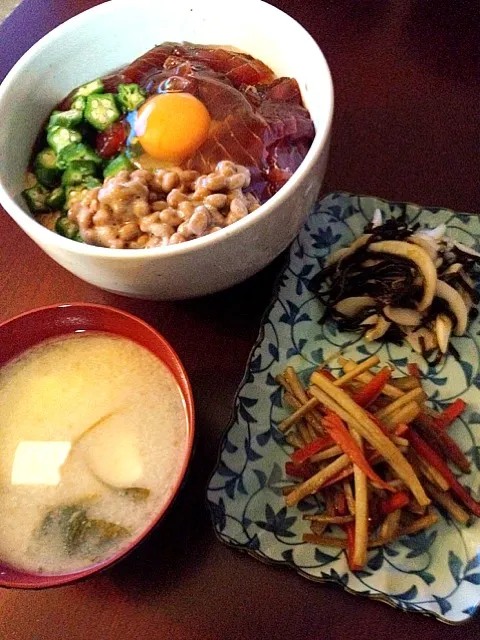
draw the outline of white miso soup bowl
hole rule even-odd
[[[222,0],[177,0],[173,3],[156,0],[114,0],[92,8],[60,25],[34,45],[15,65],[0,86],[0,111],[2,122],[0,141],[0,204],[33,241],[61,266],[87,282],[114,293],[149,299],[180,299],[204,295],[230,287],[256,273],[282,252],[295,237],[317,197],[325,172],[333,107],[333,87],[327,63],[317,44],[299,23],[275,7],[258,0],[245,0],[233,5]],[[315,139],[306,157],[292,178],[271,199],[241,221],[210,235],[174,246],[137,250],[103,248],[75,242],[58,235],[39,224],[29,213],[21,195],[24,175],[35,139],[51,109],[75,87],[128,64],[151,48],[165,41],[184,41],[233,47],[252,55],[270,66],[277,75],[296,78],[316,129]]]

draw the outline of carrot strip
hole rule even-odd
[[[361,569],[361,566],[354,561],[355,549],[355,522],[350,522],[345,524],[345,529],[347,536],[347,541],[346,552],[347,560],[350,570],[357,571]]]
[[[309,458],[319,452],[331,447],[334,443],[333,439],[329,436],[325,436],[325,437],[317,439],[298,450],[294,452],[291,456],[292,460],[295,464],[299,465],[306,461]]]
[[[285,471],[287,475],[303,479],[307,479],[316,472],[313,466],[306,461],[300,465],[297,465],[290,461],[285,462]]]
[[[334,496],[334,500],[336,513],[340,516],[344,516],[347,512],[347,506],[345,494],[341,491],[337,489]]]
[[[364,456],[362,451],[348,431],[344,423],[336,414],[331,411],[327,411],[327,414],[322,423],[326,431],[331,437],[342,449],[348,456],[362,471],[370,480],[382,488],[389,491],[394,491],[390,485],[381,479],[378,475],[370,466]]]
[[[441,426],[436,421],[422,411],[417,417],[415,423],[417,427],[421,432],[424,437],[428,438],[433,446],[448,459],[452,461],[457,467],[465,473],[470,471],[471,465],[468,459],[457,444]]]
[[[400,491],[395,494],[386,498],[380,502],[379,506],[382,513],[389,514],[395,511],[404,507],[409,503],[410,499],[408,494],[404,491]]]
[[[415,363],[408,363],[407,366],[407,370],[409,375],[413,377],[415,377],[419,380],[421,379],[422,375],[420,370],[417,364]]]
[[[388,367],[384,367],[381,371],[374,375],[374,377],[359,391],[353,394],[353,400],[362,407],[366,407],[376,400],[391,377],[391,369]]]
[[[480,503],[475,500],[464,486],[460,484],[448,466],[436,452],[416,433],[411,428],[406,436],[417,453],[422,457],[438,471],[448,484],[451,490],[475,516],[480,517]]]
[[[466,403],[461,399],[457,398],[451,405],[447,406],[435,420],[437,424],[440,428],[444,429],[451,425],[453,421],[459,417],[462,414],[466,407]]]

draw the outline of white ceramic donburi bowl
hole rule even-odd
[[[310,209],[321,185],[325,171],[333,106],[333,90],[328,66],[317,44],[299,24],[283,12],[259,0],[248,0],[232,5],[222,0],[177,0],[173,3],[156,0],[114,0],[89,10],[59,26],[33,46],[12,69],[0,87],[0,112],[3,120],[0,141],[0,203],[23,230],[55,261],[80,278],[103,289],[128,296],[156,299],[178,299],[203,295],[232,286],[257,272],[271,261],[293,240]],[[53,107],[75,87],[127,64],[162,41],[186,41],[235,47],[265,62],[277,74],[296,78],[316,128],[315,139],[300,168],[282,189],[264,205],[241,221],[214,234],[175,246],[140,250],[121,250],[102,248],[74,242],[47,230],[30,216],[21,197],[23,178],[33,143],[45,119]]]

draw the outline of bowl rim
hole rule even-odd
[[[244,3],[265,5],[267,11],[281,15],[302,32],[302,36],[316,54],[316,61],[322,68],[324,80],[324,101],[329,107],[322,131],[316,128],[314,139],[305,157],[290,179],[270,198],[257,209],[244,218],[212,234],[179,244],[128,251],[121,249],[102,247],[76,242],[59,235],[39,223],[9,195],[0,178],[0,203],[16,221],[23,219],[25,226],[30,228],[33,235],[48,244],[54,244],[77,255],[111,259],[120,257],[127,260],[168,256],[182,256],[198,250],[206,250],[218,242],[239,234],[255,225],[259,217],[272,214],[278,204],[287,199],[294,191],[297,185],[312,169],[323,150],[327,146],[332,123],[334,106],[334,91],[331,73],[325,57],[319,45],[304,26],[287,13],[263,0],[244,0]],[[98,14],[107,13],[122,4],[130,6],[129,0],[109,0],[76,15],[54,28],[29,48],[10,70],[0,85],[0,105],[13,84],[34,58],[41,54],[44,49],[51,46],[62,37],[62,33],[66,26],[71,28],[83,22],[87,13],[89,17]],[[203,0],[204,4],[218,4],[220,0]],[[11,215],[4,203],[16,213]],[[141,0],[146,3],[153,0]]]
[[[147,322],[135,315],[123,310],[107,305],[79,301],[75,302],[57,303],[33,308],[0,322],[0,329],[13,324],[25,317],[66,308],[73,310],[78,309],[93,309],[103,311],[110,315],[120,316],[135,324],[140,325],[157,340],[161,342],[163,346],[170,354],[179,370],[183,386],[179,382],[177,377],[164,360],[151,350],[148,350],[163,363],[174,377],[183,399],[186,418],[186,441],[182,464],[178,472],[177,479],[170,491],[168,498],[146,527],[136,536],[120,551],[108,557],[102,562],[69,573],[49,574],[43,574],[25,571],[7,563],[8,567],[19,574],[19,580],[14,582],[4,579],[0,571],[0,588],[35,589],[42,589],[51,588],[73,583],[108,569],[131,553],[152,531],[163,518],[174,502],[184,481],[188,467],[192,457],[195,435],[195,409],[193,392],[191,384],[183,363],[177,353],[165,337]],[[122,333],[110,329],[106,332],[125,337]],[[69,335],[72,331],[68,329],[59,335]],[[19,350],[17,357],[25,350]],[[44,340],[50,339],[47,335]]]

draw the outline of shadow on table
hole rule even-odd
[[[205,555],[206,539],[212,539],[214,533],[205,500],[206,486],[216,463],[221,436],[228,425],[236,389],[241,378],[248,354],[257,334],[260,321],[271,297],[275,280],[282,268],[286,258],[285,253],[259,274],[230,290],[200,299],[175,303],[186,317],[185,326],[190,326],[192,318],[200,325],[205,325],[206,338],[217,335],[227,351],[225,358],[232,358],[234,366],[221,368],[221,380],[212,385],[212,363],[186,364],[194,391],[196,412],[196,435],[194,452],[182,489],[167,514],[146,540],[121,562],[108,571],[108,578],[132,598],[144,598],[146,594],[166,594],[180,584],[185,576],[201,564]],[[238,345],[238,337],[242,342],[245,356],[240,364],[238,355],[228,353],[227,344]],[[197,359],[203,353],[197,349],[193,353]],[[235,336],[235,342],[229,341],[228,336]]]
[[[462,80],[478,80],[480,64],[480,48],[478,44],[480,36],[480,0],[438,0],[434,2],[425,2],[425,0],[414,0],[410,12],[405,24],[406,45],[410,54],[436,74]]]

